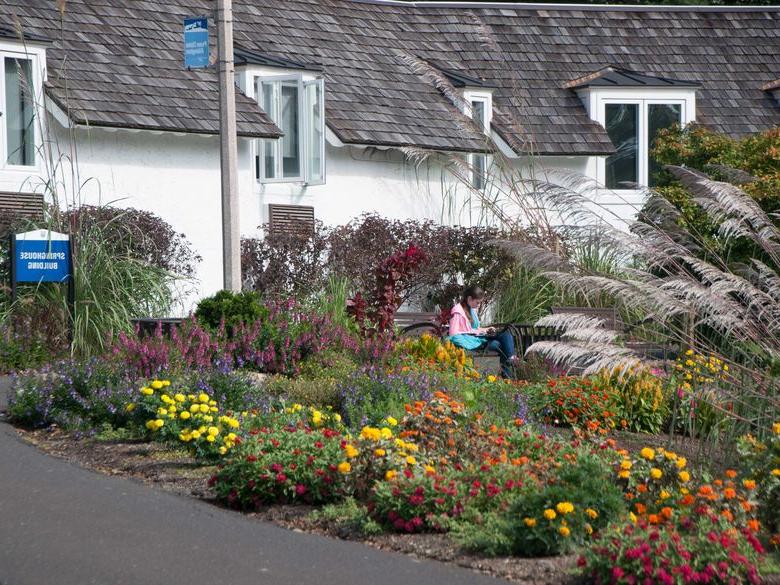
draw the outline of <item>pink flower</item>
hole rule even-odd
[[[296,484],[295,489],[296,494],[300,496],[306,493],[307,489],[305,485],[301,484]]]

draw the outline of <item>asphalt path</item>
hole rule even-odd
[[[195,583],[209,585],[332,585],[496,584],[505,582],[449,565],[371,549],[365,545],[286,530],[191,498],[177,496],[128,479],[102,475],[45,454],[20,440],[12,426],[0,421],[0,585],[191,585]],[[5,403],[7,380],[0,378],[0,411]]]

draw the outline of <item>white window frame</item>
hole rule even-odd
[[[42,92],[46,78],[45,65],[45,49],[41,47],[23,47],[18,43],[10,43],[3,41],[0,44],[0,111],[2,115],[0,119],[0,170],[9,173],[15,173],[26,176],[41,171],[43,162],[42,150],[44,142],[43,135],[45,131],[44,124]],[[33,153],[34,161],[32,165],[13,165],[8,162],[8,147],[7,112],[5,78],[5,58],[10,58],[29,61],[32,74],[34,119],[33,117],[34,134]]]
[[[300,174],[295,177],[284,177],[266,178],[263,157],[265,140],[273,141],[275,150],[281,149],[281,139],[252,139],[251,155],[252,165],[252,175],[257,184],[296,183],[311,186],[325,184],[327,171],[326,140],[327,126],[325,120],[325,84],[321,73],[281,69],[269,67],[252,66],[237,69],[236,82],[244,91],[247,96],[256,100],[262,109],[262,98],[258,90],[261,82],[278,82],[280,88],[282,82],[296,82],[298,86],[298,115],[299,135],[298,154],[300,158]],[[305,96],[306,88],[315,84],[320,86],[320,103],[319,114],[322,121],[322,129],[319,145],[321,156],[321,176],[312,179],[309,156],[311,152],[311,126],[309,122]],[[281,175],[281,157],[277,155],[277,173]],[[257,156],[260,156],[260,177],[257,172]],[[282,103],[277,99],[276,104]],[[267,113],[273,118],[273,114]]]
[[[639,105],[638,136],[638,159],[637,179],[638,187],[634,189],[628,188],[624,189],[614,188],[610,191],[631,193],[647,188],[649,182],[648,122],[648,105],[653,104],[681,105],[681,122],[684,126],[694,121],[696,116],[695,88],[675,89],[662,88],[664,89],[645,88],[638,92],[636,88],[589,88],[578,93],[585,104],[591,118],[606,128],[606,104],[635,104]],[[606,155],[597,158],[596,171],[596,178],[600,185],[606,185]]]
[[[484,103],[484,118],[482,130],[486,136],[486,142],[491,133],[492,111],[492,95],[490,92],[470,90],[465,90],[463,94],[464,102],[464,113],[468,118],[473,120],[473,102]],[[484,190],[487,185],[488,172],[492,163],[492,157],[486,153],[470,153],[468,157],[468,162],[470,169],[469,184],[476,189]],[[476,164],[477,157],[484,157],[484,174],[481,187],[476,185],[476,175],[474,171]]]
[[[276,177],[268,178],[263,176],[265,172],[264,159],[264,146],[267,139],[259,139],[256,143],[256,156],[260,154],[260,165],[261,173],[257,180],[262,183],[303,182],[305,174],[304,165],[304,152],[302,135],[303,90],[302,75],[257,76],[253,76],[255,98],[262,109],[263,97],[257,89],[263,83],[274,83],[274,90],[275,94],[274,103],[277,109],[281,107],[281,85],[285,82],[295,82],[298,86],[298,110],[297,114],[298,126],[298,146],[299,174],[294,177],[283,177],[283,159],[281,155],[282,139],[272,139],[275,153],[274,159],[276,164]],[[266,112],[271,119],[281,119],[281,112]]]

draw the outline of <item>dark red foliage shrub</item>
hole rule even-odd
[[[384,334],[392,331],[394,315],[402,301],[401,292],[405,283],[415,275],[428,260],[427,255],[418,247],[411,245],[405,251],[396,253],[384,259],[374,270],[374,282],[370,297],[366,300],[358,293],[350,302],[349,310],[365,333],[368,320],[373,333]]]

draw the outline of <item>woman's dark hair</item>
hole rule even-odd
[[[469,297],[477,299],[481,299],[484,298],[485,294],[484,290],[478,286],[469,286],[463,291],[462,296],[460,301],[461,305],[466,306]]]

